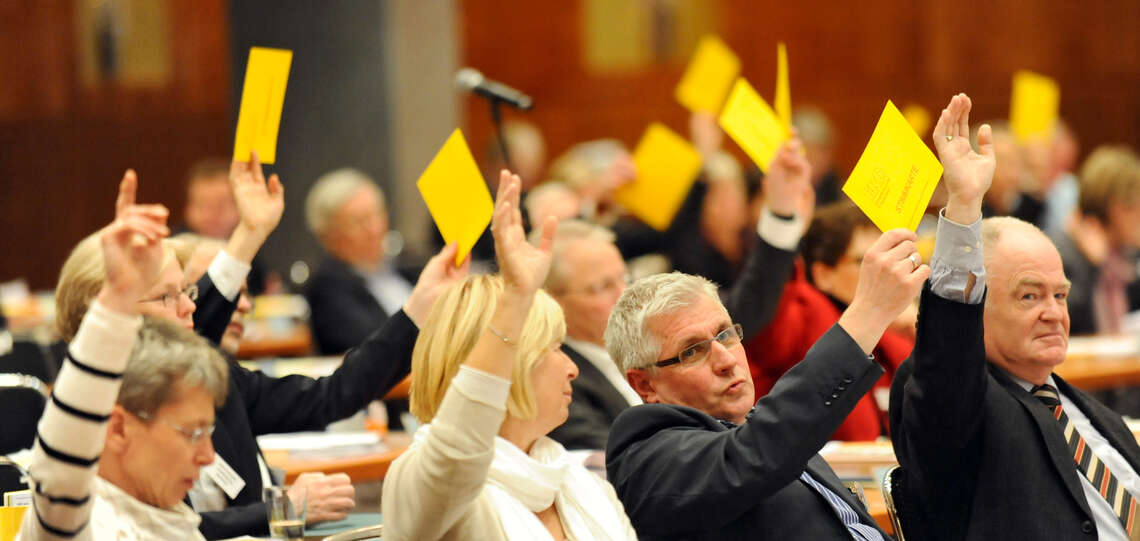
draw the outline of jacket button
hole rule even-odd
[[[848,384],[853,383],[853,379],[849,377],[843,379],[843,382]]]
[[[825,406],[831,406],[832,404],[833,403],[829,400],[830,401],[825,401]]]
[[[839,398],[839,394],[837,393],[833,393],[831,396],[832,399],[837,399]]]
[[[1094,526],[1092,522],[1088,520],[1082,521],[1081,528],[1083,533],[1090,533],[1094,531]]]
[[[844,391],[846,388],[847,387],[843,385],[839,385],[836,389],[839,391]]]

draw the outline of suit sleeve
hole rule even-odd
[[[220,292],[207,272],[198,281],[199,294],[193,317],[195,332],[215,344],[219,344],[230,321],[237,304]]]
[[[762,236],[757,236],[742,273],[731,289],[722,294],[724,303],[732,319],[743,326],[745,342],[749,340],[771,323],[776,314],[784,288],[792,273],[796,256],[795,252],[778,248],[769,243]]]
[[[341,366],[330,376],[314,379],[297,375],[278,378],[271,378],[259,372],[239,368],[230,372],[242,390],[253,433],[258,434],[322,429],[328,423],[350,416],[373,400],[383,396],[410,373],[412,351],[419,331],[402,309],[358,346],[347,353]]]
[[[267,504],[259,502],[245,505],[230,507],[224,510],[211,512],[200,513],[202,520],[199,527],[200,531],[206,539],[223,539],[251,535],[263,536],[269,534],[268,523]]]
[[[728,431],[711,430],[706,424],[708,418],[696,410],[658,405],[637,406],[623,413],[614,424],[607,453],[607,472],[634,525],[653,525],[654,530],[662,533],[674,530],[709,530],[719,528],[798,478],[813,457],[883,372],[837,324],[814,345],[803,362],[788,371],[765,397],[758,401],[748,422]]]

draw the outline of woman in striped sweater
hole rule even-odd
[[[116,220],[99,234],[108,277],[84,317],[56,381],[52,398],[40,422],[29,479],[34,489],[33,510],[26,514],[18,540],[80,539],[85,540],[203,540],[197,528],[200,518],[182,501],[203,466],[213,462],[214,454],[210,440],[216,407],[224,401],[228,373],[223,359],[206,341],[173,324],[139,317],[140,300],[158,279],[166,257],[161,241],[169,232],[165,224],[168,211],[160,205],[121,205]]]

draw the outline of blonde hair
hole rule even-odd
[[[369,189],[376,193],[382,213],[385,208],[385,195],[372,179],[358,169],[342,168],[323,174],[311,187],[305,200],[305,218],[310,231],[319,238],[323,237],[339,208],[362,189]]]
[[[652,320],[695,305],[703,298],[710,298],[727,313],[720,301],[718,289],[714,283],[702,277],[678,272],[659,274],[639,279],[624,291],[610,314],[604,336],[606,349],[623,373],[633,369],[655,369],[654,363],[661,352],[661,337],[656,336],[650,328]]]
[[[410,410],[420,421],[427,423],[433,419],[453,378],[487,328],[504,287],[503,279],[497,275],[477,275],[453,285],[436,300],[419,334],[412,356],[412,379],[410,391]],[[539,290],[518,338],[517,354],[512,372],[510,393],[507,405],[508,415],[518,419],[532,419],[537,413],[537,405],[530,379],[532,370],[551,348],[556,346],[565,337],[565,325],[561,308],[548,294]]]
[[[1130,203],[1140,196],[1140,159],[1131,149],[1124,145],[1098,147],[1086,160],[1080,169],[1079,184],[1079,208],[1081,213],[1087,216],[1096,218],[1103,223],[1107,223],[1110,203]]]
[[[68,341],[73,339],[92,301],[98,294],[106,280],[106,272],[100,236],[101,230],[84,238],[72,249],[61,270],[55,293],[56,317],[56,327],[62,339]],[[174,244],[167,240],[164,244],[166,254],[162,266],[163,271],[172,261],[176,261]]]

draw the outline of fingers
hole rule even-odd
[[[273,174],[269,179],[268,187],[268,191],[272,196],[277,197],[283,197],[284,193],[284,188],[277,174]]]
[[[958,94],[960,113],[958,119],[958,131],[957,135],[963,137],[968,137],[970,131],[969,126],[969,113],[972,107],[972,103],[969,97],[963,93]]]
[[[500,171],[499,180],[495,202],[503,201],[504,193],[510,182],[510,173],[507,169],[503,169]]]
[[[132,169],[128,169],[125,173],[119,185],[119,192],[116,201],[116,218],[130,206],[135,204],[137,193],[137,173]]]
[[[551,252],[556,229],[557,229],[558,221],[556,217],[552,216],[547,216],[541,227],[541,233],[538,248],[545,252]]]
[[[251,155],[250,170],[252,173],[255,181],[256,180],[263,185],[265,181],[258,153],[256,150],[251,150]]]
[[[992,133],[992,127],[988,124],[983,124],[978,131],[978,146],[980,154],[984,156],[990,157],[994,156],[994,149]]]

